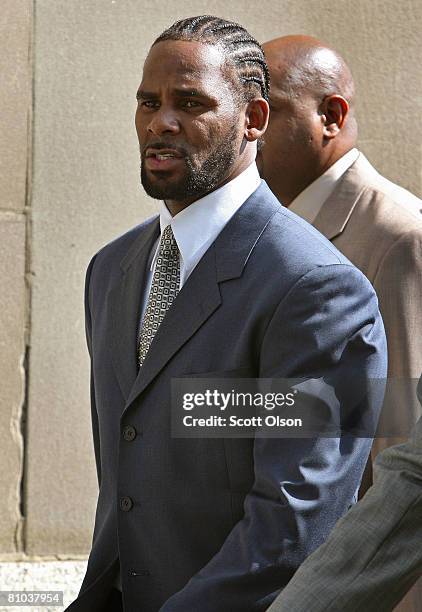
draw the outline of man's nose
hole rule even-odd
[[[148,127],[148,131],[156,135],[160,135],[164,133],[180,133],[180,124],[176,113],[173,109],[162,107],[155,111],[150,119]]]

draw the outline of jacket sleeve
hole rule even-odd
[[[95,387],[93,373],[92,333],[91,300],[91,291],[90,287],[92,270],[93,268],[96,256],[94,256],[90,262],[86,272],[85,287],[85,325],[87,346],[90,357],[90,391],[91,419],[94,448],[98,482],[100,487],[101,481],[100,445],[98,422],[98,418],[95,399]]]
[[[269,612],[303,612],[308,609],[317,612],[351,612],[357,610],[393,610],[422,572],[422,551],[420,544],[422,537],[422,418],[416,425],[411,440],[406,444],[389,448],[378,456],[375,465],[376,482],[365,496],[346,516],[341,519],[326,542],[305,561],[289,584],[271,606]]]
[[[422,371],[422,231],[420,225],[403,235],[391,245],[381,262],[374,280],[374,287],[377,293],[388,340],[388,373],[389,381],[386,398],[381,417],[380,430],[388,439],[375,439],[373,454],[375,455],[388,446],[406,441],[410,431],[419,416],[420,411],[414,390],[415,384]]]
[[[254,483],[245,500],[243,519],[236,524],[219,551],[202,570],[195,575],[182,590],[172,596],[161,608],[161,612],[179,612],[190,610],[205,612],[249,612],[266,610],[281,588],[285,586],[301,562],[325,540],[333,526],[353,502],[371,445],[371,438],[357,438],[347,434],[339,438],[256,438],[254,445]],[[327,407],[334,416],[342,410],[342,383],[357,372],[361,381],[386,377],[386,346],[384,330],[374,291],[365,277],[351,265],[338,264],[319,267],[304,275],[282,300],[273,315],[263,338],[260,353],[260,377],[297,377],[329,380],[336,393],[327,394]],[[367,410],[377,417],[382,397],[369,395]]]

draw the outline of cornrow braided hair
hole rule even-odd
[[[247,102],[258,95],[269,102],[269,94],[270,82],[268,69],[263,50],[257,40],[253,37],[239,24],[209,15],[202,15],[177,21],[160,35],[153,44],[168,40],[179,40],[201,42],[218,46],[222,51],[228,64],[234,68],[239,84],[239,91],[242,101]]]

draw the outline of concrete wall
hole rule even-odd
[[[31,55],[32,3],[27,0],[2,0],[0,15],[0,219],[0,441],[1,454],[0,485],[0,552],[3,557],[22,549],[21,483],[22,485],[25,409],[25,376],[24,365],[26,350],[29,297],[25,280],[27,265],[27,217],[26,212],[28,177],[31,156],[30,137],[32,76]]]
[[[97,491],[89,419],[88,388],[88,362],[84,339],[83,300],[84,271],[92,254],[104,243],[154,212],[156,204],[144,196],[139,185],[138,153],[133,121],[136,90],[140,80],[143,60],[154,37],[175,19],[206,12],[241,21],[260,41],[290,33],[307,33],[323,38],[344,54],[355,74],[359,94],[358,113],[362,148],[382,173],[420,195],[422,191],[421,152],[422,85],[420,75],[421,54],[416,25],[422,14],[419,0],[337,0],[263,0],[255,5],[238,0],[181,1],[172,5],[129,0],[36,0],[34,19],[34,109],[32,195],[32,239],[30,253],[32,278],[31,335],[27,404],[26,466],[23,496],[26,527],[19,542],[28,555],[74,556],[88,552]],[[18,113],[20,93],[14,90],[17,103],[10,105],[10,130],[18,130],[20,136],[8,135],[17,150],[5,158],[11,169],[8,183],[0,187],[0,206],[9,212],[0,212],[0,250],[7,253],[3,263],[7,297],[5,301],[7,336],[1,347],[7,353],[0,363],[2,380],[8,381],[1,391],[2,404],[0,442],[7,451],[7,478],[2,474],[11,499],[5,522],[0,523],[0,551],[5,553],[13,549],[18,513],[21,439],[10,430],[21,405],[23,384],[24,276],[25,234],[22,214],[25,190],[21,185],[26,172],[24,112]],[[20,16],[19,36],[10,34],[14,44],[28,36],[27,2],[2,1]],[[19,53],[8,48],[6,67],[11,75],[10,86],[17,83],[14,70]],[[3,11],[0,20],[10,27]],[[5,231],[11,244],[2,242]]]

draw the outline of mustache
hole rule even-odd
[[[170,149],[175,151],[184,157],[189,157],[189,151],[184,147],[180,145],[177,145],[171,142],[161,141],[153,141],[155,142],[150,142],[142,148],[140,152],[141,154],[141,158],[145,159],[147,149],[156,149],[154,150]]]

